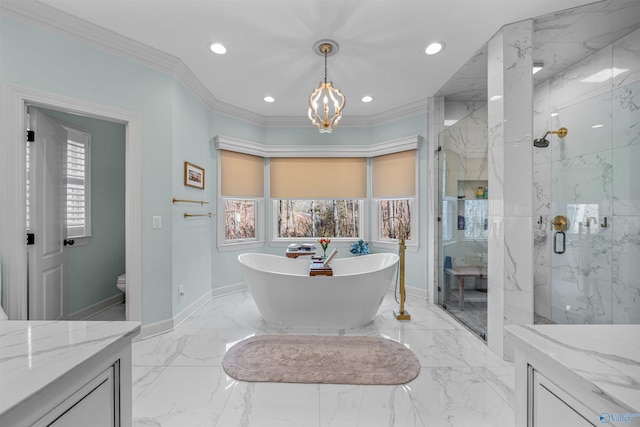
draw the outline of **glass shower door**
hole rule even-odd
[[[488,180],[488,165],[487,108],[485,104],[439,134],[438,169],[439,232],[437,265],[438,269],[438,295],[437,302],[453,316],[485,340],[487,333],[487,272]]]
[[[640,239],[640,200],[637,183],[640,179],[640,170],[636,166],[640,158],[640,138],[631,130],[640,125],[640,117],[630,101],[629,94],[640,93],[640,80],[564,106],[554,111],[549,126],[554,129],[564,126],[568,128],[568,134],[565,138],[552,137],[548,148],[534,148],[535,170],[539,173],[547,170],[549,194],[548,211],[541,196],[539,217],[546,222],[539,228],[547,230],[546,243],[542,232],[537,235],[533,246],[537,248],[535,309],[538,319],[548,317],[553,323],[576,324],[640,323]],[[550,223],[556,215],[565,215],[568,220],[563,253],[559,247],[559,235],[551,228]],[[537,183],[543,189],[542,180]]]
[[[565,215],[569,224],[564,237],[555,231],[551,231],[551,320],[556,323],[600,324],[612,322],[613,286],[613,226],[613,183],[614,170],[612,140],[611,92],[558,110],[552,121],[552,126],[564,126],[570,130],[565,138],[552,138],[550,146],[551,152],[551,193],[550,216]]]

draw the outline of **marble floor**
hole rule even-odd
[[[388,294],[375,320],[365,327],[354,329],[276,329],[264,323],[250,295],[244,291],[213,299],[174,331],[133,343],[133,413],[135,426],[192,427],[207,426],[242,427],[365,426],[460,426],[512,426],[514,422],[513,403],[514,364],[503,361],[489,350],[484,343],[438,307],[417,298],[408,297],[406,309],[412,316],[411,321],[400,322],[394,318],[392,312],[397,306],[392,293]],[[366,386],[315,384],[260,383],[239,382],[227,376],[221,366],[223,355],[234,343],[251,336],[262,334],[366,335],[388,337],[404,344],[416,354],[421,364],[420,375],[408,384],[397,386]]]

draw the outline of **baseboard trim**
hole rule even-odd
[[[172,318],[142,326],[140,334],[133,341],[138,341],[169,332],[180,326],[185,321],[212,299],[234,293],[244,291],[247,287],[245,282],[239,283],[212,289],[206,292],[199,298],[184,309]]]
[[[427,291],[426,289],[419,288],[407,286],[405,288],[407,295],[408,295],[420,298],[426,300],[428,300],[428,296]]]
[[[205,292],[202,296],[185,308],[179,313],[173,317],[173,327],[174,329],[178,327],[187,319],[205,305],[212,297],[212,290],[208,290],[210,291]]]
[[[66,316],[66,320],[83,320],[87,318],[105,310],[124,301],[124,293],[119,293],[86,307],[72,313]]]
[[[134,342],[169,332],[173,330],[173,317],[168,319],[162,320],[154,323],[143,325],[142,324],[140,332],[133,340]]]
[[[234,293],[243,291],[247,289],[247,286],[245,282],[242,282],[230,285],[212,289],[212,297],[219,297]]]

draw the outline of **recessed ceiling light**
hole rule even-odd
[[[426,47],[425,52],[427,55],[431,55],[436,54],[443,50],[445,45],[444,42],[433,42]]]
[[[557,112],[553,112],[549,115],[552,117],[556,117],[560,114]]]
[[[275,100],[275,98],[271,96],[266,96],[263,98],[265,102],[269,103],[273,103]]]
[[[217,54],[219,54],[221,55],[226,53],[227,51],[226,47],[220,43],[216,43],[213,43],[209,46],[211,51]]]
[[[360,100],[364,103],[368,103],[373,101],[373,97],[368,95],[365,96]]]
[[[595,124],[597,125],[593,125],[592,128],[595,129],[600,128],[604,126],[603,124]]]

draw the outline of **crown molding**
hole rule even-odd
[[[172,74],[181,60],[173,56],[144,44],[72,15],[34,0],[3,0],[0,4],[0,13],[6,16],[71,39],[77,42],[95,47],[112,54],[126,58],[166,73]]]
[[[281,157],[372,157],[410,150],[419,150],[424,141],[423,137],[416,135],[377,143],[369,146],[351,145],[316,145],[312,146],[288,145],[267,145],[217,134],[213,139],[216,150],[227,150],[266,158]]]
[[[310,124],[305,114],[294,116],[264,116],[218,100],[215,96],[179,58],[60,10],[34,0],[1,0],[0,5],[0,14],[54,33],[75,41],[132,61],[172,76],[213,112],[256,125],[269,128],[293,128],[306,127]],[[358,128],[376,126],[384,123],[413,115],[423,114],[427,112],[427,98],[369,116],[344,116],[339,127]]]
[[[379,125],[406,117],[415,116],[421,114],[426,114],[428,111],[428,98],[425,98],[397,107],[391,109],[371,116],[371,126]]]

